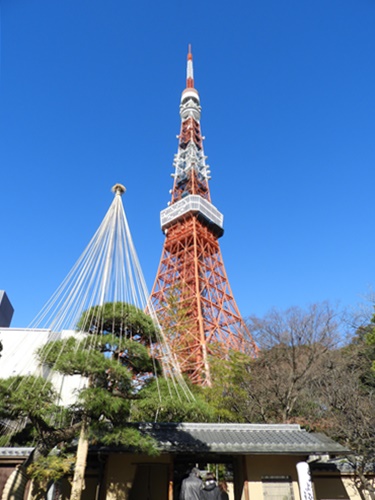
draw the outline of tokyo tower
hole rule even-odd
[[[211,201],[209,186],[210,172],[203,149],[203,138],[200,126],[201,109],[199,93],[194,87],[193,58],[190,45],[187,60],[187,74],[186,87],[182,93],[180,106],[181,127],[179,137],[178,151],[174,158],[173,188],[170,192],[171,198],[167,208],[161,211],[161,226],[165,239],[160,262],[150,299],[169,342],[171,348],[180,363],[181,369],[196,384],[211,385],[209,355],[225,358],[231,350],[255,353],[257,348],[242,318],[233,296],[226,273],[218,241],[223,234],[223,216]]]

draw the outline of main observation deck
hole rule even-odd
[[[224,232],[223,225],[224,217],[214,205],[199,195],[188,195],[173,204],[167,208],[161,211],[160,215],[161,227],[163,232],[166,233],[166,230],[178,220],[182,219],[189,214],[195,214],[202,222],[208,226],[217,237],[221,237]]]

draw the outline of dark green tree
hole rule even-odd
[[[215,419],[215,415],[199,394],[194,398],[185,395],[183,389],[178,389],[178,396],[174,395],[171,382],[163,378],[160,362],[150,356],[150,346],[157,338],[157,328],[150,317],[134,306],[117,302],[94,307],[83,313],[77,325],[80,334],[67,339],[48,343],[38,352],[41,362],[52,370],[65,375],[80,375],[87,379],[86,387],[79,392],[76,403],[68,408],[59,407],[58,400],[51,384],[38,377],[16,378],[0,381],[0,417],[4,422],[25,422],[22,431],[10,436],[10,442],[14,444],[37,443],[31,462],[39,461],[43,465],[30,467],[36,476],[46,469],[44,459],[54,447],[67,444],[78,435],[82,421],[87,423],[87,435],[90,442],[108,445],[125,446],[151,454],[158,452],[155,442],[128,424],[137,421],[179,421],[184,420],[207,421]],[[53,457],[53,478],[56,479],[56,461]],[[61,467],[62,475],[65,469]]]

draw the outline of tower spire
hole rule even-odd
[[[166,237],[158,270],[150,299],[166,334],[172,349],[181,366],[182,371],[187,374],[194,383],[211,385],[210,364],[210,356],[225,358],[233,350],[256,353],[256,346],[241,316],[233,296],[226,273],[218,241],[223,234],[223,216],[211,201],[209,186],[210,172],[203,149],[203,139],[200,126],[201,107],[198,91],[194,88],[193,67],[193,57],[189,46],[187,61],[187,87],[182,91],[180,108],[181,126],[177,153],[174,159],[173,187],[170,201],[167,208],[161,211],[161,228]]]
[[[188,45],[187,66],[187,71],[186,88],[194,88],[194,82],[193,61],[193,57],[191,49],[191,44]]]

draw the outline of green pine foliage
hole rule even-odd
[[[111,421],[115,425],[121,425],[121,424],[129,421],[130,405],[130,398],[124,397],[122,395],[114,395],[112,391],[106,389],[101,387],[89,387],[81,391],[79,400],[83,407],[85,412],[89,415],[93,422],[100,420]]]
[[[94,306],[83,313],[77,324],[77,330],[97,334],[103,334],[110,333],[119,336],[139,340],[146,344],[156,341],[157,327],[151,318],[134,305],[121,302],[116,302],[112,303],[106,303],[102,306]]]
[[[95,427],[96,437],[99,437],[98,442],[103,445],[107,446],[122,447],[126,443],[128,450],[134,452],[140,452],[151,456],[155,456],[159,454],[159,450],[156,441],[149,436],[145,435],[137,428],[129,426],[125,427],[119,426],[113,428],[105,422],[99,422]],[[92,442],[96,443],[96,438],[92,436]]]
[[[203,388],[190,386],[190,390],[194,394],[194,398],[185,395],[182,389],[175,390],[171,381],[162,378],[154,380],[140,392],[138,399],[132,403],[131,412],[131,420],[135,422],[194,422],[213,422],[218,421],[217,413],[213,406],[206,401]]]
[[[50,483],[55,483],[63,477],[72,474],[75,462],[75,456],[72,454],[52,454],[46,457],[41,457],[33,463],[27,468],[27,472],[30,478],[34,480],[33,491],[34,498],[45,498],[45,493]]]
[[[51,383],[40,377],[32,376],[23,377],[21,376],[14,376],[7,379],[0,379],[0,416],[4,419],[16,420],[22,418],[36,419],[43,420],[47,423],[51,420],[58,407],[54,402],[56,399],[56,394]]]

